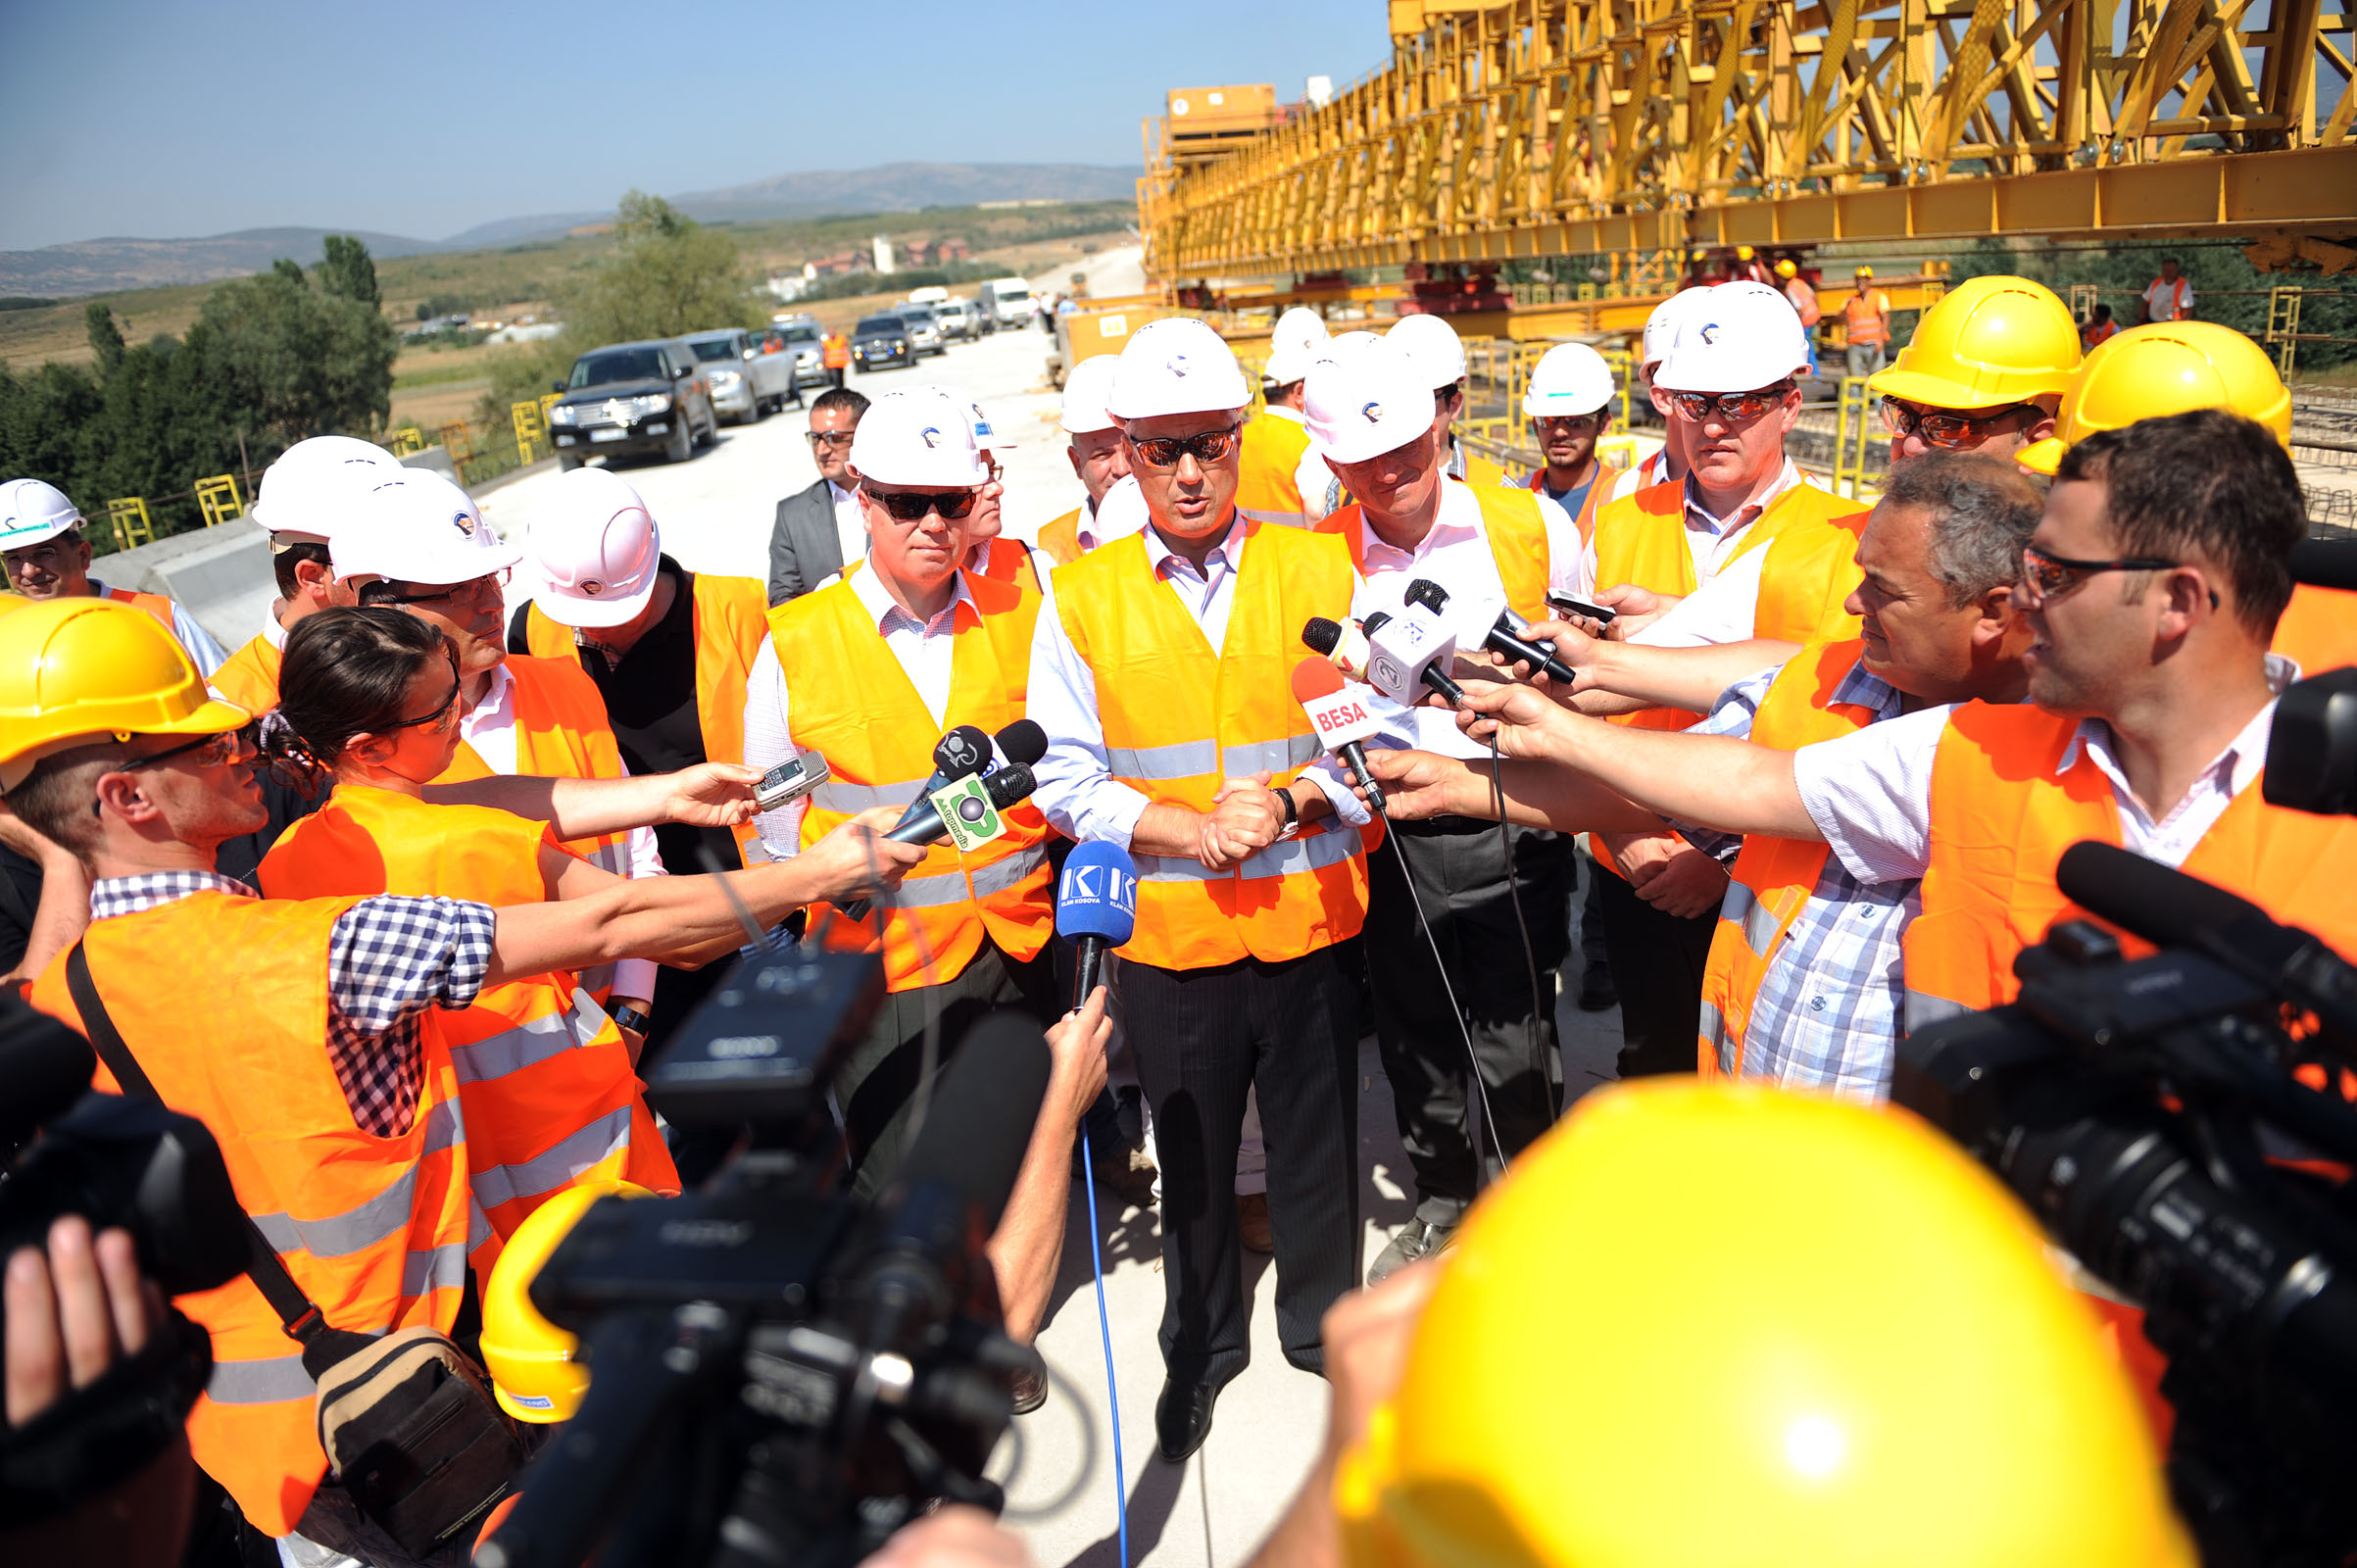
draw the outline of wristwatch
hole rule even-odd
[[[1297,836],[1301,826],[1296,802],[1289,789],[1278,788],[1274,792],[1282,804],[1284,819],[1277,838],[1281,841]]]
[[[644,1036],[649,1032],[652,1020],[649,1012],[634,1006],[624,1005],[613,1008],[608,1015],[619,1027]]]

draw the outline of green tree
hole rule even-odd
[[[205,303],[185,346],[202,357],[226,425],[266,437],[274,449],[319,433],[368,434],[388,417],[396,343],[392,325],[372,305],[332,290],[314,289],[300,267],[282,259],[266,274],[221,286]]]
[[[561,288],[557,302],[568,327],[567,337],[579,347],[722,327],[752,327],[764,319],[735,241],[681,215],[662,198],[633,190],[624,195],[617,210],[615,250]]]
[[[125,353],[125,342],[110,307],[102,302],[92,301],[85,308],[85,320],[88,339],[103,372],[112,375],[121,365]]]
[[[323,260],[319,270],[320,284],[329,293],[358,302],[373,310],[381,307],[381,297],[372,259],[365,243],[355,236],[328,234],[323,241]]]

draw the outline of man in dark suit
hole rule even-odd
[[[805,594],[866,553],[865,533],[853,479],[845,469],[853,437],[869,400],[856,390],[836,386],[822,393],[810,404],[809,439],[820,477],[814,484],[777,503],[769,553],[768,601],[771,607]]]

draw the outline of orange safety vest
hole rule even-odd
[[[2106,774],[2084,753],[2066,774],[2055,770],[2079,721],[2028,706],[1973,703],[1954,710],[1939,745],[1931,781],[1931,841],[1919,914],[1903,937],[1909,1027],[2009,1002],[2019,992],[2012,959],[2057,920],[2082,914],[2055,885],[2055,867],[2063,849],[2082,840],[2122,843],[2116,800]],[[2272,918],[2311,930],[2343,956],[2357,956],[2357,919],[2348,906],[2347,890],[2357,879],[2357,822],[2268,806],[2256,784],[2241,791],[2186,858],[2181,869],[2259,905]]]
[[[2165,289],[2168,305],[2150,312],[2154,321],[2171,321],[2179,318],[2186,308],[2186,298],[2190,291],[2190,279],[2183,276],[2172,282],[2156,275],[2143,294],[2149,310],[2153,291]]]
[[[1846,343],[1862,346],[1881,344],[1887,340],[1890,301],[1881,289],[1872,289],[1861,295],[1855,291],[1844,297],[1842,306]]]
[[[1814,327],[1822,318],[1821,305],[1815,288],[1803,278],[1796,276],[1784,285],[1786,296],[1792,304],[1804,327]]]
[[[1251,521],[1301,527],[1307,522],[1306,510],[1296,479],[1296,471],[1311,442],[1301,421],[1270,412],[1247,421],[1241,437],[1236,510]]]
[[[484,1235],[470,1215],[466,1130],[450,1056],[429,1031],[422,1036],[423,1073],[415,1114],[406,1132],[381,1138],[359,1128],[326,1050],[330,929],[358,900],[262,901],[209,889],[143,911],[95,921],[82,939],[91,975],[123,1036],[167,1106],[202,1120],[216,1136],[237,1196],[294,1280],[333,1328],[370,1334],[423,1324],[448,1333],[461,1311],[470,1240]],[[291,1533],[327,1469],[313,1410],[316,1387],[297,1345],[253,1283],[242,1275],[216,1290],[177,1298],[176,1305],[210,1334],[215,1367],[186,1423],[192,1454],[259,1530],[277,1538]],[[32,985],[31,1004],[79,1031],[61,955]],[[94,1086],[118,1094],[121,1087],[102,1064]]]
[[[941,722],[927,710],[849,582],[833,584],[767,612],[774,647],[791,694],[789,724],[793,745],[824,755],[832,776],[810,795],[800,828],[805,848],[853,815],[874,807],[911,804],[933,769],[932,755],[945,727],[967,723],[992,733],[1025,716],[1031,642],[1043,599],[1032,589],[968,573],[966,583],[978,614],[960,609],[953,639],[953,683]],[[889,992],[910,990],[955,979],[978,952],[985,933],[1014,959],[1030,959],[1043,949],[1055,926],[1052,876],[1045,846],[1049,830],[1039,808],[1026,801],[1003,813],[1007,833],[964,856],[947,838],[934,844],[882,908],[881,948]],[[813,911],[810,928],[820,930],[826,915]],[[876,951],[879,938],[867,937],[862,951]]]
[[[571,973],[554,972],[483,987],[471,1007],[433,1013],[428,1022],[447,1047],[470,1137],[469,1183],[478,1205],[504,1242],[541,1202],[578,1182],[614,1174],[653,1191],[675,1195],[680,1183],[616,1027]],[[378,788],[343,783],[319,811],[289,826],[263,860],[258,873],[267,897],[295,899],[380,894],[462,899],[500,907],[539,904],[548,897],[538,858],[548,827],[493,808],[435,805]]]
[[[835,332],[822,335],[822,366],[826,368],[843,368],[848,367],[850,360],[850,344],[847,337]]]
[[[1550,553],[1547,529],[1533,495],[1527,490],[1497,487],[1471,487],[1483,519],[1484,531],[1509,606],[1528,620],[1548,618],[1545,598],[1549,580]],[[1367,575],[1364,557],[1366,532],[1362,504],[1352,502],[1318,521],[1315,533],[1340,535],[1360,577]]]
[[[281,648],[271,645],[266,636],[258,635],[235,652],[215,670],[208,683],[221,698],[258,715],[277,707],[277,684],[282,656]]]
[[[131,605],[144,610],[153,615],[177,638],[173,602],[167,597],[150,593],[109,588],[104,596],[113,601]]]
[[[2121,330],[2116,320],[2107,320],[2090,324],[2086,333],[2087,347],[2090,349],[2108,340]]]
[[[1046,552],[1056,565],[1069,564],[1083,554],[1077,538],[1081,509],[1076,509],[1043,525],[1039,534],[1040,548]]]
[[[1744,1037],[1751,1005],[1775,955],[1820,880],[1830,852],[1826,844],[1754,834],[1745,836],[1734,866],[1707,959],[1700,1009],[1697,1070],[1701,1076],[1743,1076]],[[1778,673],[1755,713],[1749,739],[1753,744],[1786,751],[1851,733],[1873,721],[1873,710],[1853,704],[1833,704],[1832,694],[1860,660],[1862,642],[1848,641],[1806,647]]]
[[[2304,678],[2357,662],[2357,592],[2298,584],[2275,628],[2271,651],[2296,662]]]
[[[980,575],[994,580],[1015,584],[1036,593],[1043,589],[1031,551],[1019,540],[1002,533],[990,541]]]
[[[1290,692],[1301,628],[1312,615],[1339,619],[1349,612],[1354,580],[1346,547],[1332,536],[1247,523],[1243,537],[1254,569],[1236,581],[1223,649],[1213,650],[1175,594],[1155,576],[1142,533],[1105,545],[1060,570],[1056,612],[1080,660],[1094,672],[1110,774],[1154,800],[1207,813],[1221,781],[1267,771],[1281,788],[1320,754],[1306,716]],[[1360,833],[1328,818],[1316,830],[1274,844],[1226,871],[1208,871],[1192,858],[1138,855],[1137,920],[1123,956],[1169,970],[1203,969],[1252,957],[1281,962],[1353,937],[1363,925],[1368,883]]]
[[[1583,543],[1593,538],[1596,513],[1611,488],[1607,476],[1616,472],[1597,459],[1596,474],[1589,486],[1579,514],[1573,519]],[[1545,492],[1547,470],[1543,467],[1516,486],[1537,495]]]
[[[741,763],[743,760],[742,724],[749,675],[766,630],[766,584],[756,578],[695,574],[693,580],[694,687],[699,726],[707,761]],[[575,629],[558,623],[533,605],[526,614],[526,643],[533,657],[580,664]],[[745,865],[761,863],[768,858],[750,824],[732,829]]]

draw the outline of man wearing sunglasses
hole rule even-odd
[[[1251,1353],[1233,1190],[1247,1095],[1255,1091],[1266,1141],[1281,1348],[1296,1367],[1322,1368],[1321,1315],[1357,1281],[1356,986],[1350,963],[1366,908],[1368,871],[1356,829],[1367,813],[1320,757],[1308,719],[1290,690],[1305,621],[1349,613],[1354,577],[1341,538],[1246,522],[1237,513],[1238,436],[1251,394],[1229,347],[1203,321],[1168,318],[1139,328],[1120,354],[1111,400],[1152,522],[1057,570],[1056,606],[1039,619],[1030,671],[1032,714],[1049,733],[1038,798],[1052,824],[1076,840],[1105,840],[1129,850],[1139,870],[1136,934],[1121,956],[1121,1016],[1154,1115],[1163,1172],[1165,1311],[1159,1339],[1168,1376],[1155,1414],[1162,1457],[1183,1462],[1206,1438],[1218,1390],[1245,1367]]]
[[[769,548],[768,600],[773,607],[807,593],[867,553],[865,525],[846,466],[852,441],[870,400],[858,391],[838,386],[819,394],[810,405],[807,440],[819,476],[810,486],[777,502]]]

